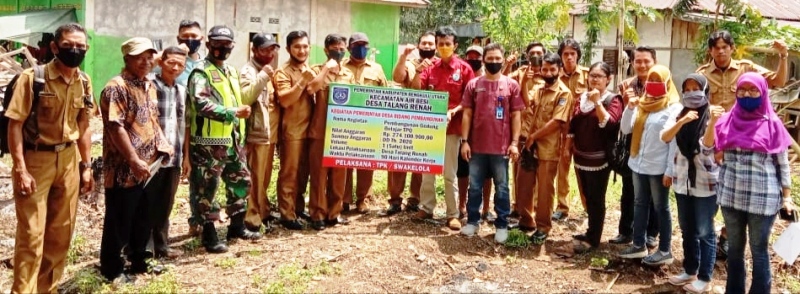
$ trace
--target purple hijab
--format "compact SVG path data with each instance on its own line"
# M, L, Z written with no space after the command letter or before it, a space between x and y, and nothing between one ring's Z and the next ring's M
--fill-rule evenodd
M747 82L754 85L761 91L762 104L755 110L750 112L739 107L738 102L734 105L731 111L722 115L715 126L716 146L717 151L739 148L769 154L776 154L786 150L792 144L792 140L782 121L773 110L768 93L767 81L760 75L751 71L740 76L737 83L737 89Z

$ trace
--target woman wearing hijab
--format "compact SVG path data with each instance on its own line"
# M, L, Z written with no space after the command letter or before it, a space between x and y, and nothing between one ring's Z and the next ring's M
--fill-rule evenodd
M673 178L672 186L676 198L679 224L682 232L684 257L683 266L684 272L669 279L670 284L684 287L685 291L692 293L702 293L710 291L715 258L716 237L714 226L714 218L718 210L716 191L719 168L714 159L714 125L719 117L725 111L722 107L709 105L709 89L707 79L701 74L690 74L682 85L683 97L681 101L683 108L676 116L669 119L661 134L662 142L669 143L675 139L678 149L675 155L673 172L667 175Z
M763 77L755 73L744 73L738 80L736 91L736 102L731 111L722 115L715 124L716 150L724 153L719 177L718 200L727 230L729 246L727 261L728 273L726 287L727 293L744 293L746 277L744 251L748 236L751 251L753 276L749 293L771 293L771 280L770 257L768 250L768 239L778 211L782 207L790 211L795 210L790 194L791 180L787 149L792 141L780 118L776 115L769 100L767 82Z
M679 96L668 68L662 65L654 65L648 73L643 97L630 99L621 119L621 129L623 134L632 134L630 156L628 164L632 171L635 198L634 213L634 235L633 244L619 253L622 258L641 258L644 264L655 266L673 263L671 251L672 221L669 208L669 196L668 189L673 179L665 174L672 174L673 161L677 147L675 143L667 144L661 141L660 134L669 117L680 111ZM653 254L648 255L648 250L646 246L646 231L652 200L659 222L659 247Z
M613 144L619 129L619 120L624 107L621 96L606 90L610 81L611 67L605 63L599 62L592 65L589 70L588 80L590 91L583 93L580 98L580 102L573 112L573 118L570 123L567 146L573 145L575 167L579 186L585 194L588 219L588 227L585 234L575 236L573 250L577 253L584 253L599 246L603 230L606 211L605 202L610 170L606 153L607 148Z

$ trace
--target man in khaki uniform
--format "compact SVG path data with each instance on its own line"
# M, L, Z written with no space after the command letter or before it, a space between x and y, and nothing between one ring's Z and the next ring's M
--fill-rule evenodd
M245 224L250 230L257 231L263 223L269 230L271 226L270 205L267 192L272 174L275 149L278 139L278 127L280 116L276 106L274 85L268 81L257 99L251 106L252 112L247 120L246 141L248 164L251 170L251 178L252 184L245 219ZM271 64L280 47L272 34L260 33L253 36L252 43L253 58L241 68L240 75L241 86L246 87L252 84L257 84L259 80L270 80L274 73Z
M354 73L356 82L359 85L388 87L388 83L381 65L372 61L367 60L369 48L369 41L367 36L363 33L356 32L350 37L348 43L348 47L350 51L350 58L342 62L342 65ZM365 200L372 197L372 184L374 171L357 169L356 172L356 208L359 213L367 213L369 209ZM347 173L347 180L344 203L346 208L347 211L352 200L352 191L353 181L351 168Z
M531 238L534 243L540 245L544 243L552 226L550 215L553 209L554 181L558 168L559 161L563 153L561 139L565 131L564 125L566 124L573 109L574 101L571 96L571 90L559 80L558 74L561 63L559 56L553 53L547 53L543 58L543 65L541 70L542 78L545 82L545 86L539 89L534 89L529 95L533 102L533 122L527 135L526 149L530 150L535 145L533 151L538 159L538 165L535 172L535 177L523 180L534 182L531 184L537 189L536 196L537 204L533 226L537 229ZM532 217L533 203L532 195L526 194L519 194L518 205L522 219L527 222Z
M544 81L541 77L541 68L542 58L546 51L543 44L538 42L531 42L526 48L529 64L522 66L507 76L520 83L523 100L526 107L522 112L521 117L521 136L519 142L519 150L523 151L524 144L531 125L533 121L533 109L530 95L527 95L535 88L540 88L544 86ZM532 182L523 180L535 176L534 171L529 169L521 169L522 160L516 160L512 168L514 176L514 189L512 195L512 211L510 216L515 217L519 217L521 213L517 208L516 201L521 193L526 194L531 194L534 200L533 209L535 212L536 204L534 195L534 187ZM519 229L525 232L530 232L534 230L532 218L525 222L519 222ZM512 55L507 62L506 69L510 71L510 64L517 59Z
M91 132L89 122L92 105L92 91L90 78L78 69L89 47L86 32L79 24L64 24L56 30L54 40L48 46L57 58L42 67L23 71L13 89L13 95L5 115L9 119L8 136L13 165L12 177L17 220L13 265L12 293L55 293L66 263L66 258L74 227L79 192L84 193L92 190L94 182L89 165L90 160ZM37 70L44 70L44 87L39 93L38 104L34 110L33 99L34 75Z
M431 31L423 33L419 38L417 46L408 45L400 56L393 72L393 80L404 88L415 89L419 88L419 73L438 59L435 55L435 34ZM401 211L402 205L402 199L401 195L405 187L407 172L389 172L388 187L390 198L389 202L390 206L385 213L388 215L392 215ZM419 209L419 196L422 179L422 173L411 173L410 192L410 196L406 203L406 211L417 212ZM410 55L416 49L420 58L411 58Z
M296 206L296 199L299 191L303 190L308 180L309 169L308 164L309 149L307 132L312 114L313 98L307 91L306 86L315 77L307 63L309 52L309 37L305 31L292 31L287 36L287 50L290 55L290 60L284 64L276 71L274 81L279 103L283 110L281 129L281 144L279 152L281 165L278 181L278 199L282 225L289 230L302 230L303 226L297 219L296 211L304 209Z
M564 40L559 47L558 53L563 63L559 78L570 90L575 104L580 99L580 95L587 90L588 69L577 64L581 57L580 43L570 38ZM561 220L567 218L569 214L569 176L572 157L572 150L565 150L562 154L559 164L557 178L557 189L558 203L557 208L552 217L555 220ZM567 129L569 124L569 118L564 126L565 130L562 134L562 141L566 140ZM582 202L585 208L585 202L584 197L579 188L579 192ZM570 107L570 117L572 112Z
M322 166L327 118L329 87L329 83L336 83L355 84L355 78L352 72L345 67L341 66L340 63L346 52L347 38L338 34L331 34L325 37L325 53L328 58L327 63L311 66L317 77L309 84L307 91L313 93L315 101L313 114L309 128L308 135L310 139L310 149L309 156L311 177L309 209L311 216L311 227L317 230L323 230L328 226L333 226L337 224L348 224L348 220L340 215L342 210L346 179L347 168L328 168Z
M776 72L771 71L746 59L732 59L732 54L735 50L735 46L733 38L729 32L722 30L711 34L708 41L709 54L714 58L710 62L699 67L696 72L705 76L708 80L711 93L710 103L714 105L721 105L727 112L732 108L736 100L735 91L738 78L745 72L756 72L762 75L771 87L783 87L787 78L787 67L788 49L785 43L781 41L775 41L772 47L779 52L780 58Z

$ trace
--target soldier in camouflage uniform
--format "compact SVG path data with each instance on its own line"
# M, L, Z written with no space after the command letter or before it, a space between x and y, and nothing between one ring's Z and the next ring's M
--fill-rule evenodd
M190 203L195 217L189 222L203 225L202 242L207 252L220 253L227 251L227 246L218 239L214 225L219 218L220 205L214 199L220 178L226 183L226 212L231 221L226 238L256 239L261 237L260 233L247 230L244 225L246 198L250 190L251 182L244 149L245 127L245 120L250 114L250 106L268 81L267 74L262 75L253 83L244 88L239 86L239 75L235 68L225 63L233 48L233 30L224 26L215 26L210 30L207 45L209 52L207 58L198 64L190 75L188 86L188 104L187 118L190 125L190 160L193 168L189 176L190 192Z

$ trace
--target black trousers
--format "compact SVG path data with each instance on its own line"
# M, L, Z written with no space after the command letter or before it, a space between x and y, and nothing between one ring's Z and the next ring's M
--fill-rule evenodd
M143 185L138 185L128 188L105 188L105 201L106 207L100 253L100 272L107 280L113 280L124 272L125 260L122 255L122 250L127 247L128 259L134 267L146 267L145 260L153 256L145 250L150 236L151 223L148 216L148 201Z
M585 171L577 169L579 183L585 196L586 204L586 208L588 216L588 228L586 234L587 239L591 246L595 247L599 246L603 230L606 211L606 204L605 206L606 194L611 169L607 167L598 171Z
M634 205L635 194L634 192L632 176L621 176L622 180L622 191L620 208L621 214L618 229L620 235L632 237L633 233ZM647 236L654 238L658 236L658 229L659 231L658 221L655 210L655 205L651 204L650 207L649 219L647 229Z
M179 167L168 167L166 168L161 168L151 180L145 188L147 199L149 206L149 218L152 224L151 237L150 242L155 253L165 253L169 248L169 227L170 223L169 218L174 204L175 196L179 183L181 171Z

